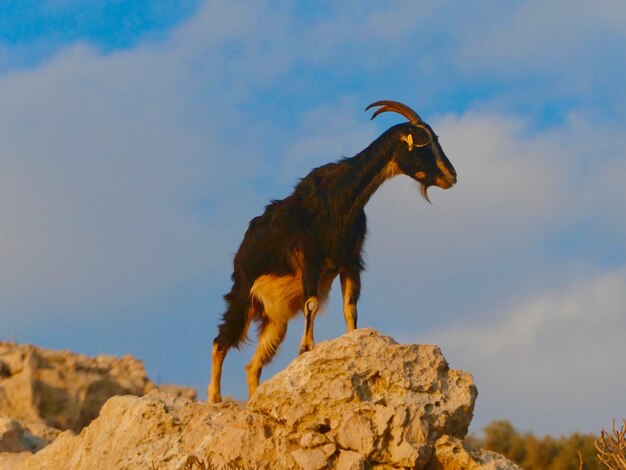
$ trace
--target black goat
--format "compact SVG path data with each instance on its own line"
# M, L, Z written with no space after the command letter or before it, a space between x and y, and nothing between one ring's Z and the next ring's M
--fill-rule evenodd
M344 314L348 332L356 328L357 318L356 304L360 293L360 273L363 269L362 248L366 232L366 219L364 208L370 197L385 180L400 174L408 175L420 183L422 195L428 200L427 189L432 185L447 189L456 183L456 172L444 153L433 130L410 107L394 101L377 101L366 108L378 107L371 119L383 112L392 111L403 115L409 122L393 126L356 156L316 168L298 183L293 193L285 199L272 201L262 215L252 220L234 260L233 287L225 297L228 307L219 326L219 333L213 342L211 382L207 390L210 402L221 402L220 384L223 361L229 349L238 346L245 337L252 320L260 321L258 347L246 370L250 398L257 388L262 369L271 359L285 336L288 321L300 310L305 314L305 328L298 353L311 350L314 344L313 331L315 315L328 296L333 279L339 274L343 296Z

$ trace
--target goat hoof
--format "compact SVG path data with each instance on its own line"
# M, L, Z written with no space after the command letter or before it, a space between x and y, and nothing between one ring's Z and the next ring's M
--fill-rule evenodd
M212 391L209 386L207 390L207 394L208 402L214 404L223 402L222 401L221 393Z
M301 345L298 351L299 356L300 355L304 354L303 353L311 351L312 347L313 346L305 345Z

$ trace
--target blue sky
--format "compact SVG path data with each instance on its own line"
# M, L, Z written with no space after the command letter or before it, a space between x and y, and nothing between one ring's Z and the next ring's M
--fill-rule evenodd
M371 123L363 107L377 99L396 99L411 105L433 126L459 174L459 184L449 191L431 190L432 205L425 204L411 180L400 177L384 185L367 206L369 228L359 325L374 327L402 342L439 343L451 365L473 372L480 392L473 429L496 419L509 419L519 428L540 433L592 432L625 413L626 355L626 305L626 58L624 54L626 7L615 2L553 1L481 2L345 2L323 3L186 1L178 2L87 2L60 0L43 2L4 2L0 13L0 338L93 354L133 354L143 359L153 379L195 386L203 395L208 379L210 346L229 286L233 257L247 224L270 199L287 196L298 178L320 164L357 153L401 117L384 115ZM250 346L227 356L224 393L245 397L244 367L253 352ZM316 340L334 338L345 330L336 285L329 305L316 324ZM284 367L295 356L303 322L298 318L264 379Z
M76 41L87 41L102 50L112 51L135 46L149 36L158 37L188 18L196 12L200 2L196 0L163 1L127 0L104 1L100 0L89 1L55 0L42 1L32 0L24 0L19 2L3 2L0 6L0 37L5 44L31 47L35 44L45 44L49 47L48 51L54 51L63 46Z

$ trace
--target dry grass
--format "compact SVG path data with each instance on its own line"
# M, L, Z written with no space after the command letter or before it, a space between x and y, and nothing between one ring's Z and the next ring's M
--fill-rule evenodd
M213 464L209 458L205 460L201 460L197 457L193 455L188 456L185 463L179 470L258 470L252 467L243 467L231 464L224 466L222 465L220 466ZM159 466L154 462L151 463L150 470L160 470Z
M185 464L181 470L212 470L217 468L211 464L210 460L205 461L207 462L202 461L195 456L188 456Z
M211 463L210 459L205 460L201 460L197 457L192 455L188 456L185 464L180 470L256 470L251 467L242 467L235 465L230 464L225 466L218 466Z

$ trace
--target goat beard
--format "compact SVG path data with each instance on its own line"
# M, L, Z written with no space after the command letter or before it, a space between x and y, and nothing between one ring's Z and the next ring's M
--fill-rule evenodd
M431 204L431 202L430 200L427 192L430 186L422 183L418 183L420 184L420 192L421 194L428 203Z

